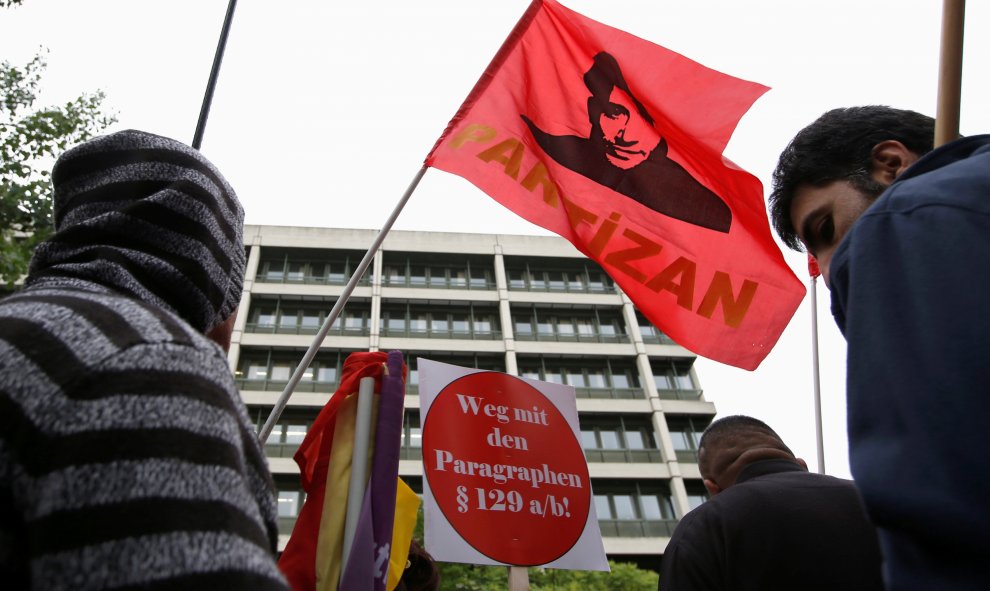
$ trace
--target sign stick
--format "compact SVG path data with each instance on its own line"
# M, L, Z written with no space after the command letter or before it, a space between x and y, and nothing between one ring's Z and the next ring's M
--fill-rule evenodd
M509 572L508 577L508 591L529 591L530 587L527 567L510 566L508 568Z
M375 255L398 216L423 177L428 167L424 165L417 173L361 261L356 268L301 361L290 378L259 434L259 438L262 443L266 441L283 411L290 397L305 371L310 365L333 323L338 317L358 282L370 265Z

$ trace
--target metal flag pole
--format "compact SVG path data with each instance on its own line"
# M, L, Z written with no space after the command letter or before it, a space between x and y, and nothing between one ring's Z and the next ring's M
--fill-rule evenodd
M939 69L938 95L935 128L934 147L940 146L958 138L959 132L964 26L965 0L943 0L943 7Z
M191 146L198 151L201 146L216 84L236 4L236 0L229 0L228 6L212 67L193 140Z
M825 472L821 394L820 379L819 347L817 311L817 275L811 274L811 290L812 342L815 421L817 450L818 473L824 474Z
M359 382L359 388L355 424L354 445L352 451L352 457L350 479L348 488L342 556L342 564L346 566L348 562L361 513L365 490L367 485L369 466L369 456L375 377L362 377Z
M350 278L301 361L290 378L259 434L259 438L263 444L270 434L283 411L290 397L305 371L311 363L334 321L338 318L340 313L360 279L370 265L374 257L401 211L418 185L428 168L425 164L417 173L370 247Z

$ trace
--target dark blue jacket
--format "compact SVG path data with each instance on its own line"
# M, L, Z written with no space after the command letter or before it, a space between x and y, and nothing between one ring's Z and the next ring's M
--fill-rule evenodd
M990 312L990 135L963 138L927 154L902 174L857 221L836 251L831 266L832 312L848 343L847 397L851 470L873 521L879 526L887 589L990 589L990 378Z

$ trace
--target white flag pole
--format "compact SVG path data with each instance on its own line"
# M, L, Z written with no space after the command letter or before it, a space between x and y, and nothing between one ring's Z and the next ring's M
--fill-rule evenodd
M417 173L363 258L353 273L301 361L290 378L259 434L260 441L264 444L282 413L290 397L305 371L310 365L333 323L338 317L358 282L370 265L375 255L398 216L423 177L428 167L424 165Z
M812 344L813 366L814 405L817 451L818 473L823 474L825 473L821 395L820 378L819 348L817 310L817 276L811 275L811 290Z
M359 383L354 441L349 486L347 499L342 559L342 564L346 566L348 560L361 511L368 474L368 465L375 380L375 377L362 377Z
M937 106L935 128L934 146L937 147L958 138L959 131L964 25L965 0L943 0L943 5Z

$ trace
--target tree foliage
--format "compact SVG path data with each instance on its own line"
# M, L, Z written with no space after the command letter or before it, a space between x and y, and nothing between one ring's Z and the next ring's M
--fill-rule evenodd
M21 68L6 61L0 62L0 283L11 284L24 274L34 247L52 232L52 194L49 169L57 156L67 148L91 137L116 121L116 116L102 112L104 93L100 91L84 94L60 106L36 107L42 75L47 65L44 50ZM0 0L2 6L17 4L17 0Z
M580 571L530 568L529 573L531 591L653 591L657 588L659 575L652 571L641 569L631 563L618 563L609 560L611 572ZM508 584L508 569L503 567L479 566L466 564L437 562L441 578L440 591L506 591ZM413 536L422 546L424 531L424 517L421 505Z
M529 573L530 587L531 591L654 591L657 587L659 577L657 573L639 568L633 564L608 561L612 572L585 571L530 568ZM491 567L439 562L442 591L505 591L507 587L507 567Z

